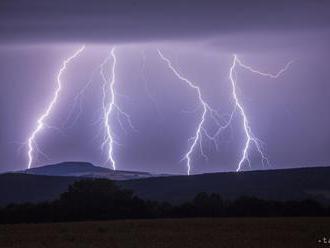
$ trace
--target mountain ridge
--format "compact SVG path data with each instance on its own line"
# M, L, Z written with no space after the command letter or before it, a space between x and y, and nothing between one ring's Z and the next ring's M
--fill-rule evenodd
M27 169L23 171L19 171L19 173L31 174L34 175L57 176L83 177L100 178L105 178L115 180L128 180L133 179L150 177L154 176L153 174L146 172L132 171L114 170L107 168L93 165L93 164L86 162L70 161L72 162L65 162L47 165Z
M326 204L330 204L330 167L311 167L307 168L282 169L236 172L230 172L210 173L187 176L178 175L172 176L158 176L147 173L148 177L140 177L132 176L135 172L127 172L129 176L124 177L121 171L111 172L120 175L119 179L113 179L120 187L131 190L138 196L146 200L161 201L166 201L175 204L190 200L198 193L202 192L211 193L218 193L225 199L233 199L243 196L251 196L267 200L288 201L307 199L313 199ZM67 189L67 187L75 181L85 178L97 178L104 177L107 173L94 174L82 173L78 176L65 176L43 175L33 174L35 170L30 171L31 173L8 173L0 175L0 205L4 205L12 203L31 202L46 201L54 199ZM101 168L90 167L96 170L111 170L106 168Z

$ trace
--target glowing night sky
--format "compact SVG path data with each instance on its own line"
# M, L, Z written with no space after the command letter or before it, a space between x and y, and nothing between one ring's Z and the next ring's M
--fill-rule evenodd
M251 167L244 165L241 170L330 165L330 73L328 60L330 56L330 2L325 0L263 1L259 0L205 1L127 1L77 1L43 1L3 0L0 6L0 171L26 169L28 162L28 139L37 127L37 120L49 105L56 89L58 73L64 61L74 54L82 45L86 46L79 56L68 63L61 76L62 90L53 109L45 121L48 127L38 133L37 142L40 153L35 153L32 167L64 161L88 161L100 166L112 168L108 160L104 116L104 81L100 72L100 65L109 58L104 67L104 75L110 83L115 68L115 84L116 104L124 113L115 110L110 117L111 132L115 141L113 153L117 169L183 174L187 172L186 162L183 158L191 146L190 138L194 136L203 112L195 90L178 78L159 54L158 49L168 58L181 75L199 87L201 95L208 105L218 113L221 124L225 123L235 107L230 77L230 73L235 53L241 62L263 72L275 74L293 60L289 68L278 78L263 77L238 66L235 70L235 80L238 96L246 114L253 134L259 138L270 164L263 167L256 147L252 146L249 153ZM241 115L236 111L230 125L217 138L217 147L204 134L191 155L191 174L221 171L235 171L241 159L246 140ZM211 134L217 130L217 125L208 116L203 125ZM116 62L114 69L111 51L115 46ZM106 93L106 103L112 100L110 89ZM201 153L200 144L204 147Z

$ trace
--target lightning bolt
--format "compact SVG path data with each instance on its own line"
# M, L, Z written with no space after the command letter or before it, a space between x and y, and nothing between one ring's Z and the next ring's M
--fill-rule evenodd
M215 143L217 148L216 139L221 132L229 126L232 119L233 114L231 114L229 119L223 124L221 120L222 118L218 115L217 111L210 107L208 103L204 99L202 95L201 90L197 85L185 77L175 68L170 60L158 49L158 53L160 57L167 65L169 69L173 72L176 77L185 83L191 88L196 91L199 102L202 108L202 112L201 117L194 134L191 138L188 139L188 143L192 143L191 144L183 159L186 160L187 175L190 175L192 164L191 166L192 160L192 155L197 146L199 146L200 154L207 160L208 158L204 151L203 146L203 135L210 140ZM204 127L206 120L208 113L211 118L217 126L217 131L213 135L209 134L207 130Z
M103 90L103 123L105 131L105 136L101 147L107 146L108 149L107 154L107 162L110 162L113 170L116 170L116 160L114 156L114 144L119 144L114 140L114 135L113 129L111 125L111 118L114 114L116 110L117 114L117 120L120 126L123 128L122 120L119 118L124 117L128 125L131 129L136 130L132 123L131 119L129 114L122 110L117 103L115 88L116 80L116 68L117 64L116 49L114 46L111 50L110 54L103 62L100 67L100 73L103 83L102 92ZM110 60L112 60L111 71L111 79L109 80L106 75L105 71L105 67ZM110 96L110 100L108 102L108 96Z
M74 59L85 49L85 45L81 47L76 51L69 58L65 59L57 75L57 87L51 100L47 108L43 114L41 115L37 121L37 125L36 127L28 139L27 143L28 147L28 169L30 169L34 160L33 156L34 150L35 147L38 151L40 151L36 142L36 138L37 138L39 132L41 132L43 128L47 126L45 122L47 118L51 113L57 102L59 97L62 90L62 83L61 78L69 63Z
M257 151L260 156L261 160L263 166L270 164L269 160L265 154L264 154L262 141L256 137L253 133L246 113L237 93L237 86L235 78L236 73L235 70L236 66L240 66L240 67L260 76L267 77L275 79L282 75L283 73L287 71L290 66L294 61L288 62L286 66L279 71L279 72L275 74L262 72L255 69L241 62L237 55L234 55L233 63L230 68L229 74L229 78L231 83L232 89L232 96L234 100L235 107L233 113L237 110L240 114L242 118L243 124L243 129L245 134L246 140L243 148L242 155L237 167L236 171L240 171L245 162L251 167L251 163L249 157L249 150L251 145L254 145Z

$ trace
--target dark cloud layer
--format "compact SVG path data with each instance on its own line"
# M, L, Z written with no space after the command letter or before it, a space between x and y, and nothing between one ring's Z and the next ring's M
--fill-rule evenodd
M279 0L275 1L253 0L233 0L229 1L209 0L171 0L167 1L135 0L108 1L104 0L91 1L83 0L61 0L55 1L35 0L31 1L21 0L1 0L0 5L0 29L2 42L14 41L18 42L27 41L79 41L83 40L90 41L128 41L196 37L245 31L286 30L299 30L313 28L328 28L330 24L330 1L324 0Z

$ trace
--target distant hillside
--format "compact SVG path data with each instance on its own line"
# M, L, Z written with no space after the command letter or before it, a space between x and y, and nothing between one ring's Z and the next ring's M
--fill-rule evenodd
M317 168L308 168L277 170L223 173L218 173L187 176L175 176L148 178L135 180L119 181L117 183L124 188L131 189L140 197L146 199L172 202L173 203L180 203L190 199L200 192L217 192L227 199L232 199L243 195L256 197L271 200L296 200L312 198L324 203L330 203L330 167L319 167ZM12 173L14 174L0 174L0 205L4 205L10 203L31 201L35 202L53 199L65 190L73 181L81 179L78 177L66 177L44 176Z
M6 205L12 203L38 202L56 199L60 193L64 192L71 183L82 178L68 177L40 176L15 173L8 173L6 174L0 174L0 206Z
M230 199L236 198L243 195L248 196L253 196L264 199L273 200L297 200L301 199L312 198L325 203L330 203L330 167L316 167L310 168L287 169L258 171L241 172L217 173L188 176L176 176L160 178L150 178L139 180L134 180L119 182L123 187L134 190L137 195L145 199L174 202L179 203L190 199L199 192L216 192L220 194L225 198Z
M118 170L114 171L114 170L102 167L92 165L92 164L84 162L65 162L56 164L43 166L29 169L24 171L25 174L39 175L58 176L65 176L82 177L105 178L116 180L126 180L142 178L151 177L155 175L145 172L123 171Z

